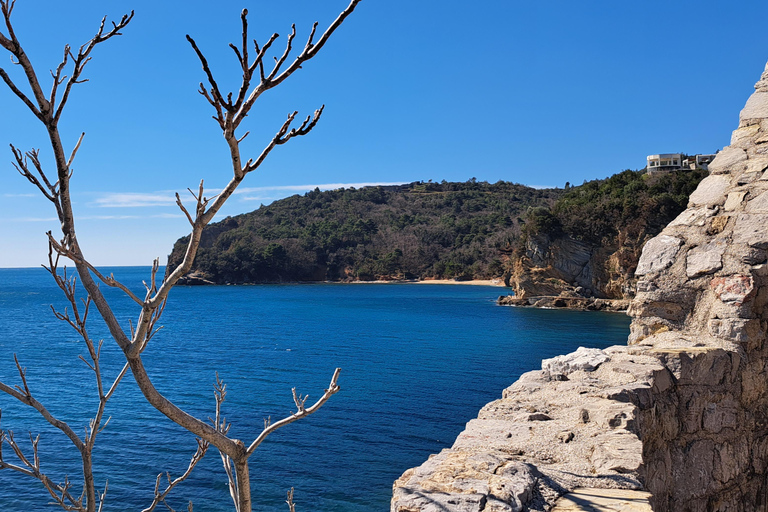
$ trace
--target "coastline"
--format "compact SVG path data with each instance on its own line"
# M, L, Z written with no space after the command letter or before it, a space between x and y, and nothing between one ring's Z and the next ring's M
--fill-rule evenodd
M330 284L429 284L452 285L464 285L483 286L506 287L502 279L480 280L469 280L461 281L449 279L403 280L392 279L394 280L381 280L363 281L359 280L351 281L324 281Z
M421 280L413 281L413 283L418 284L450 284L465 285L488 286L505 287L504 283L502 279L480 280L471 280L463 281L440 279L436 279L434 280Z

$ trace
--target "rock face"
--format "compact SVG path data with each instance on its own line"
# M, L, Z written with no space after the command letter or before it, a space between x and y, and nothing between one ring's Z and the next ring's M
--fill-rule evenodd
M712 175L700 183L686 210L645 247L638 266L637 293L628 311L633 318L628 346L575 354L543 362L543 371L529 372L504 392L503 398L485 406L451 447L434 456L421 467L408 470L394 483L392 512L439 511L501 511L550 510L561 495L580 488L616 488L647 491L654 512L768 511L768 213L768 66L743 110L730 146L721 151L709 167ZM609 503L602 510L620 510ZM596 504L583 510L600 510ZM584 502L583 492L574 499Z
M584 296L613 299L621 299L631 296L634 283L632 272L639 256L643 240L630 240L623 236L623 243L619 246L596 247L566 236L553 238L547 235L536 235L527 239L523 255L516 263L509 282L518 297L539 296L555 296L577 290Z

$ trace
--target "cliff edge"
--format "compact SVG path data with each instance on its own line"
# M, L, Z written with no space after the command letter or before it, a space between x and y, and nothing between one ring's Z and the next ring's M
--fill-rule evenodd
M633 318L628 345L601 350L587 349L542 362L542 370L526 373L496 401L486 405L453 444L418 467L406 471L393 485L392 512L439 511L500 511L551 510L562 495L579 488L642 490L656 512L759 511L768 510L768 303L768 65L747 102L729 146L722 150L710 166L710 173L690 196L688 208L645 245L636 269L637 291L628 312ZM588 499L578 498L585 507L590 506Z

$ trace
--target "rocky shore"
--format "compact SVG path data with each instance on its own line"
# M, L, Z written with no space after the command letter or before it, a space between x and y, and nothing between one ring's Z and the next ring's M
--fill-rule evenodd
M498 296L497 304L506 306L525 307L531 307L553 309L568 309L586 311L626 312L631 301L624 299L604 299L592 297L552 296L524 297L517 297L513 295Z

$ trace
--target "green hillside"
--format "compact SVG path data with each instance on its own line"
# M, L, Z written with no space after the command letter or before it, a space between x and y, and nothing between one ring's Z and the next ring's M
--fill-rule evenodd
M563 193L562 189L536 189L506 182L489 183L472 180L462 183L412 183L407 185L326 191L317 190L278 201L249 213L227 218L206 228L192 272L216 283L246 283L434 278L456 279L497 278L503 273L503 260L512 250L521 232L522 219L532 207L550 208ZM168 262L169 272L180 263L188 238L181 238L174 246Z

